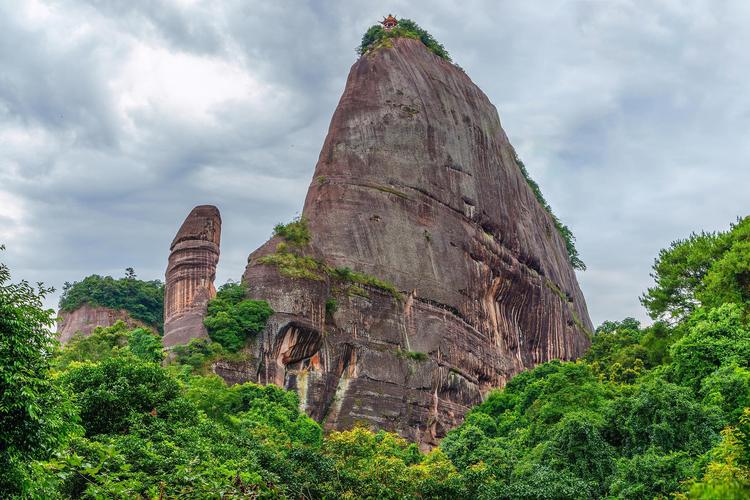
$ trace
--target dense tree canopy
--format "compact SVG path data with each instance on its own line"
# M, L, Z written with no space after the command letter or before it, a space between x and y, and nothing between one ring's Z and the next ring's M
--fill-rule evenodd
M657 285L648 291L644 302L655 316L669 318L672 323L658 322L644 329L632 317L619 322L606 322L597 329L591 348L582 360L575 363L550 362L513 378L504 390L495 392L469 414L464 424L450 433L441 445L462 474L481 469L484 475L473 493L483 498L568 498L585 497L650 498L674 494L698 498L746 498L750 493L750 461L746 435L750 398L750 335L745 264L750 261L745 218L727 233L694 235L662 252L655 266Z
M750 217L745 217L732 225L728 232L691 234L688 238L672 242L669 248L661 250L654 263L652 276L655 281L655 286L648 289L640 299L653 319L681 320L689 316L697 307L704 306L715 307L727 302L748 304L750 300L750 263L747 258L750 251Z
M159 280L149 281L144 281L137 279L133 270L128 267L125 278L115 279L110 276L91 275L78 282L71 283L65 282L59 304L60 309L64 311L72 311L85 304L125 310L134 318L161 331L163 324L164 285Z
M207 314L204 323L211 339L220 344L230 352L236 352L244 346L248 337L258 334L262 331L273 312L268 303L262 300L251 300L246 298L247 291L244 285L230 282L224 285L219 289L215 298L209 301Z
M656 272L679 279L699 273L675 288L657 279L665 320L643 328L634 318L606 322L596 330L590 351L578 362L553 361L514 376L504 389L493 391L429 454L394 434L358 427L324 436L321 426L300 411L297 394L274 387L247 383L228 386L210 370L214 360L238 356L215 340L200 339L174 349L165 367L158 335L143 328L129 329L122 323L74 339L57 352L48 330L52 312L41 310L41 293L27 284L10 285L7 268L0 266L0 373L3 389L0 399L1 450L0 488L4 497L75 498L524 498L747 498L750 494L750 334L745 267L750 258L742 220L727 233L693 238L687 246L673 245L657 261L671 264ZM247 311L236 307L246 301L244 287L231 285L221 289L217 310L232 318L215 339L235 338L234 347L261 328L270 312L259 304ZM689 246L701 254L712 245L713 259L674 257Z

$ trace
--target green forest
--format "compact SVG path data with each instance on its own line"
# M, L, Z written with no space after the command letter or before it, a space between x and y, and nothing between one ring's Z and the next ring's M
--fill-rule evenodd
M245 300L241 285L227 284L209 308L210 340L196 340L175 350L167 362L158 333L145 328L129 329L123 322L74 339L61 349L50 332L55 315L41 306L49 289L11 280L9 268L0 264L0 381L0 491L10 498L662 498L748 498L750 488L750 218L744 218L725 232L693 234L661 251L653 264L654 285L640 299L655 322L645 328L632 318L606 322L597 328L590 351L577 362L551 361L514 377L504 389L495 390L429 453L391 433L360 427L324 435L321 426L300 411L296 393L250 383L228 386L209 369L212 360L243 355L236 347L260 328L272 312L264 302Z
M86 304L127 311L132 318L136 319L161 331L163 327L163 315L164 285L160 280L144 281L137 279L135 272L132 268L127 268L125 277L118 279L108 276L92 275L74 283L66 282L63 287L58 307L63 311L72 311Z

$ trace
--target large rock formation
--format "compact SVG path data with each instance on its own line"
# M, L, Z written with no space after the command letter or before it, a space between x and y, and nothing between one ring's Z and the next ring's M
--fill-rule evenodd
M163 344L167 347L185 343L194 338L206 337L207 333L203 322L208 301L215 296L214 278L219 257L221 225L220 211L214 206L202 205L194 208L187 217L180 228L171 245L166 277L164 308L164 331Z
M589 345L590 318L562 239L549 213L539 204L520 171L493 104L462 70L431 53L417 40L402 38L359 59L353 66L321 152L302 212L311 232L311 243L297 250L277 236L251 254L243 279L252 298L268 300L276 313L250 350L256 359L250 366L223 363L214 370L233 381L252 379L298 390L303 409L330 429L346 428L361 420L429 445L436 441L491 389L504 385L513 374L550 359L576 359ZM325 267L288 257L295 252L323 263ZM399 294L371 277L393 284Z
M89 336L96 327L109 327L113 325L118 321L123 321L127 326L132 328L149 326L140 321L133 319L127 311L123 310L117 310L105 307L85 304L72 311L59 311L58 316L57 336L59 341L63 344L67 343L77 332L84 336Z

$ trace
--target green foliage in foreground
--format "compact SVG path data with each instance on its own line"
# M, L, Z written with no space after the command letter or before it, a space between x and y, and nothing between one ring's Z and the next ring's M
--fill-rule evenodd
M582 270L586 270L586 264L582 261L575 245L575 237L570 229L564 224L559 219L553 212L551 207L544 197L539 186L531 177L524 163L516 155L515 161L537 200L542 206L551 216L556 229L564 241L571 265L575 269Z
M206 316L204 322L211 339L220 344L230 352L236 352L244 346L248 338L261 332L265 326L273 311L266 301L246 299L247 288L237 283L227 283L218 290L216 297L209 302Z
M218 376L191 376L191 369L176 362L166 368L136 356L132 341L138 341L138 335L113 331L95 334L119 338L113 347L99 339L96 350L80 341L67 345L57 357L79 360L56 364L65 368L53 377L51 383L66 395L80 422L57 447L57 452L32 463L30 479L22 488L26 496L48 498L257 498L463 498L463 481L446 455L438 449L424 456L415 445L387 432L374 433L363 428L334 433L324 440L321 427L300 411L297 395L272 386L261 386L250 383L227 386ZM192 345L189 350L216 353L210 341L202 340L202 345ZM83 359L90 353L96 360Z
M78 282L64 284L63 290L59 303L60 309L64 311L72 311L85 304L116 309L124 309L134 318L161 331L163 323L164 284L158 280L150 281L144 281L137 279L133 270L129 268L125 277L120 279L115 279L110 276L91 275Z
M65 369L74 362L92 361L97 362L112 357L128 353L146 361L160 362L165 358L160 337L153 332L143 328L130 329L123 321L117 321L112 327L98 327L87 337L77 333L71 338L66 347L54 358L54 366L58 369Z
M750 332L748 303L741 293L727 293L725 288L719 295L700 291L702 298L681 321L671 323L659 322L645 329L631 317L621 322L606 322L596 330L592 347L583 359L575 363L550 362L514 377L503 390L492 393L485 402L471 410L464 424L450 433L440 445L462 473L482 473L471 495L481 498L654 498L675 494L690 498L746 498L750 493L750 457L746 433L750 410ZM732 265L732 272L725 272L722 281L741 291L743 267ZM679 287L664 291L664 304L684 304L684 289ZM750 251L733 256L732 261L750 260ZM669 251L661 253L662 260L675 260ZM674 275L691 272L673 268ZM683 252L683 248L673 246L672 251Z
M75 414L66 395L50 378L50 356L56 343L49 329L54 323L54 311L42 309L42 302L46 294L52 291L40 285L36 289L24 281L12 284L8 267L0 262L0 496L18 495L31 487L33 471L39 468L36 461L48 459L52 453L66 442L68 435L75 431ZM0 251L5 249L0 244Z
M742 296L742 266L728 264L722 271L723 282L738 283L737 293L721 290L721 299L711 298L706 286L699 303L679 320L643 327L631 318L598 327L590 351L579 362L549 362L514 377L503 390L494 391L433 451L424 455L416 446L392 434L356 428L324 437L320 426L300 412L297 394L249 383L229 387L214 375L202 375L210 361L229 354L218 343L203 339L177 349L172 364L162 368L155 335L143 329L127 331L122 324L96 331L90 339L75 339L51 359L52 339L44 329L52 314L40 309L39 293L25 285L8 285L7 269L0 267L0 320L4 335L0 344L0 373L4 387L0 406L1 442L0 486L4 497L73 498L521 498L748 498L750 494L750 329L747 303ZM750 258L743 245L732 245L733 257L723 262L739 263ZM234 303L244 300L244 291L230 286L222 299Z
M389 31L385 30L382 25L378 24L370 27L363 36L360 46L356 49L359 55L363 55L369 51L382 45L390 39L400 37L412 38L419 40L432 52L443 59L450 62L451 58L443 45L436 41L432 36L413 21L409 19L399 19L396 27Z

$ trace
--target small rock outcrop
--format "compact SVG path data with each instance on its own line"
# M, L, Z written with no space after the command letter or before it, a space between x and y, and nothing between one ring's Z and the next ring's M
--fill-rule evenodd
M207 332L203 323L208 301L216 295L214 281L220 250L221 219L219 209L210 205L202 205L194 208L186 218L171 244L166 277L164 308L164 331L163 344L167 347L186 343L193 338L207 337Z
M100 306L94 306L85 304L72 311L59 311L58 318L57 336L59 341L63 344L67 343L77 332L84 336L89 336L96 327L109 327L113 325L118 321L123 321L129 328L144 327L149 327L144 323L132 318L128 312L124 310L117 310Z

